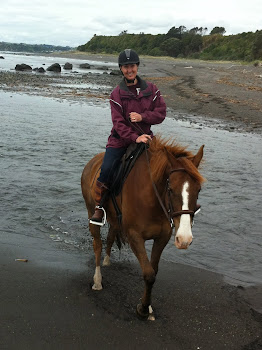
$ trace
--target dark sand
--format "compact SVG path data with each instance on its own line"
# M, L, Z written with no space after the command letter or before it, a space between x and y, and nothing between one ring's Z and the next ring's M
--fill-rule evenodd
M1 288L0 303L1 307L0 320L1 328L0 349L149 349L174 349L178 350L209 349L261 349L261 314L254 312L240 295L238 289L223 282L222 276L196 268L162 261L153 293L156 322L138 320L134 309L141 295L143 284L138 264L128 263L116 263L102 269L104 289L99 292L92 291L90 287L94 270L93 253L86 254L77 250L66 250L61 244L46 239L1 232ZM27 258L28 262L14 261L18 258Z
M153 292L153 305L156 315L156 322L144 322L137 319L135 312L135 307L142 293L143 283L138 263L124 262L115 262L109 267L102 267L104 290L96 293L90 289L94 268L93 252L84 253L73 248L70 250L61 243L54 242L44 237L23 236L1 231L0 276L1 280L0 295L0 349L146 349L205 350L215 349L242 350L262 349L262 318L261 287L243 288L228 285L220 275L193 267L161 261L156 283ZM154 79L165 96L168 106L178 110L197 114L203 114L203 118L220 118L229 122L231 127L241 128L246 131L259 132L261 125L261 96L258 98L261 79L254 76L261 73L261 67L245 67L230 68L228 64L206 64L198 62L199 68L185 68L186 62L169 60L163 65L164 60L148 59L148 66L141 66L141 73ZM249 80L244 78L240 84L231 85L226 82L237 80L236 75L246 77L241 70L250 69L249 78L254 82L252 89L248 89ZM15 83L11 89L23 91L23 84ZM240 103L226 102L226 98L233 99L233 95ZM18 258L27 258L28 262L14 261ZM169 72L171 68L175 70L175 76ZM233 127L232 117L237 118ZM251 111L251 101L255 105ZM244 120L248 114L248 123ZM233 74L234 68L239 73Z

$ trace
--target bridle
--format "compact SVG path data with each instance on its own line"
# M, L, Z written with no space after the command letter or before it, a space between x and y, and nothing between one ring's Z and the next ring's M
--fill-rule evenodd
M160 196L156 186L153 180L149 164L148 152L146 147L145 146L145 151L149 169L151 179L154 191L158 199L159 203L162 208L162 209L170 224L171 228L175 227L174 226L174 223L173 218L180 216L184 214L190 215L193 218L197 211L198 212L200 208L196 208L196 210L186 210L174 211L173 209L171 197L170 179L170 175L174 173L175 172L183 171L187 172L184 168L180 168L172 169L169 173L168 177L166 181L166 191L168 195L168 204L167 202L168 211L166 208Z
M197 210L193 211L194 210L186 210L174 211L173 208L171 197L171 189L169 183L170 185L170 175L174 173L174 172L185 171L187 171L183 168L177 168L171 170L168 177L166 181L167 184L166 189L167 187L168 201L168 213L170 224L172 223L171 227L173 227L173 218L185 214L191 215L192 218L192 220Z

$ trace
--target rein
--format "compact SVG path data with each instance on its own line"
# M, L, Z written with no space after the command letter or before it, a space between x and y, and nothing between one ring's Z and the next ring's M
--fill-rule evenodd
M190 215L193 217L196 211L188 210L173 211L173 208L171 198L171 190L169 184L169 179L171 174L175 172L182 171L187 171L183 168L179 168L171 170L168 177L166 181L166 185L168 196L168 211L166 208L157 189L156 185L153 180L152 174L150 168L150 164L149 160L147 147L145 147L146 157L148 165L150 175L153 188L160 205L161 206L164 213L170 223L171 228L175 227L174 226L174 223L173 218L185 214Z

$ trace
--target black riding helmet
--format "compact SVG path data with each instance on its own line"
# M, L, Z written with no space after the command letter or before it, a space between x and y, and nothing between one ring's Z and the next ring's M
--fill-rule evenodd
M135 64L139 65L140 62L138 54L133 50L131 49L126 49L120 53L118 58L118 62L119 66L120 67L124 65L131 64Z

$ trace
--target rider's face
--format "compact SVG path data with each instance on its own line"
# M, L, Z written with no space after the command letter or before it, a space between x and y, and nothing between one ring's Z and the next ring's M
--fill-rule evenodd
M138 68L137 64L129 64L121 66L121 70L125 78L129 80L133 80L135 79L137 74Z

